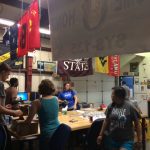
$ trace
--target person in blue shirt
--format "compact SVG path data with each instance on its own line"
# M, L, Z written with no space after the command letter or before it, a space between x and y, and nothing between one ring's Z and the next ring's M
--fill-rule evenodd
M68 110L76 110L77 109L77 105L78 99L75 91L71 89L71 83L68 82L64 84L64 90L58 95L59 103L62 103L66 100L68 103Z

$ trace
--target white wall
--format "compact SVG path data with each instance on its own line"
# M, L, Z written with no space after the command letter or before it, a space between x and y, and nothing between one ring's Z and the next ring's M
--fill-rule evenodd
M49 79L50 80L54 83L55 87L55 88L60 87L62 87L62 81L58 81L54 79L52 79L54 78L49 75L43 75L33 74L32 77L32 91L38 91L38 86L43 79Z
M13 77L17 78L19 80L18 91L23 92L25 91L25 77L24 73L11 73L8 80ZM9 85L5 83L4 82L5 90L8 86L9 88Z
M111 88L115 86L115 78L113 77L108 76L104 74L96 73L93 75L92 75L84 77L73 77L70 79L74 82L75 90L77 91L80 102L88 102L95 103L95 105L99 106L99 105L102 101L103 98L104 103L108 105L111 101ZM103 96L102 98L102 94L103 92Z

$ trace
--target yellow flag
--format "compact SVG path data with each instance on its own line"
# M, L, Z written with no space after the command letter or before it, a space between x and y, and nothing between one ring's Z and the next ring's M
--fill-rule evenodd
M95 72L104 73L108 73L109 72L108 65L108 56L104 57L96 57L95 60Z
M0 63L1 63L9 59L10 57L10 52L6 53L0 56Z

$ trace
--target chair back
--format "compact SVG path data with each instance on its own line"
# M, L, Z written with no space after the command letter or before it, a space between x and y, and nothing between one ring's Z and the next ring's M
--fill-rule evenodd
M5 129L4 126L0 125L0 150L5 150L6 146L7 138L7 134Z
M66 146L68 139L69 141L69 137L71 132L71 128L65 124L60 124L59 126L54 133L50 141L50 150L64 150L65 148L65 144Z
M102 119L98 119L96 120L92 123L91 127L88 132L87 136L88 150L96 150L101 148L97 145L97 138L102 127L103 121Z

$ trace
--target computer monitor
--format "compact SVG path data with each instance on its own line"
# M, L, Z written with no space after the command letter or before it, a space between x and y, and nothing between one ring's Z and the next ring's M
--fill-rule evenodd
M19 99L23 101L28 101L28 93L26 92L18 92L17 97L21 98Z
M37 92L33 92L33 90L30 94L30 101L33 101L40 98L40 94Z

